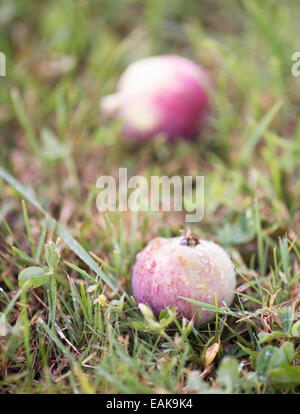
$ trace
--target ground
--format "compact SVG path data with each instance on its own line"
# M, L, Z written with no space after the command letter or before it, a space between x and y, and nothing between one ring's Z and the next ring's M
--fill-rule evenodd
M0 187L0 393L298 393L300 383L299 350L300 238L300 77L291 75L292 55L299 47L300 4L296 0L284 1L140 0L51 0L44 2L29 0L2 0L0 7L0 51L6 54L6 77L0 77ZM103 174L117 177L119 167L127 167L130 175L203 175L205 179L205 215L202 221L191 226L194 234L220 243L231 256L237 272L237 285L234 303L228 308L215 305L216 317L211 323L194 327L177 319L172 310L162 313L158 322L144 316L131 296L131 276L136 254L155 236L178 236L187 226L182 213L98 213L96 179ZM120 122L103 119L99 109L100 97L114 91L119 77L128 64L143 57L158 54L179 54L201 64L210 74L216 86L212 118L195 142L166 143L162 137L144 144L126 142Z

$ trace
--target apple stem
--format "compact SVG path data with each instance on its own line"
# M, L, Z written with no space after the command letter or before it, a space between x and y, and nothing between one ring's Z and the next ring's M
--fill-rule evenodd
M195 246L201 243L198 237L193 235L189 233L182 238L181 244L183 245L190 246Z

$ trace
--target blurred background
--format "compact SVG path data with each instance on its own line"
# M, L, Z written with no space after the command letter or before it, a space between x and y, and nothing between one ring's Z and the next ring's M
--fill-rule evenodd
M6 77L0 77L0 165L25 186L30 194L99 261L105 274L113 274L129 294L132 268L136 255L150 239L159 235L167 237L178 235L185 228L184 213L111 213L103 216L96 210L96 179L103 174L118 178L119 167L128 167L128 176L196 175L205 176L205 213L203 221L194 224L192 230L201 237L217 241L232 255L238 273L239 305L250 312L269 303L281 306L299 298L300 167L300 77L291 76L292 54L300 49L300 5L299 1L193 0L0 0L0 51L6 55ZM200 353L210 344L213 337L210 326L191 339L184 333L184 353L170 341L161 342L154 334L138 340L137 325L145 332L141 315L128 304L125 313L122 300L111 302L103 327L110 330L102 337L101 307L93 295L102 293L102 283L91 285L87 263L83 263L66 244L59 245L61 257L58 274L58 296L51 299L43 288L28 292L28 308L25 295L19 303L18 273L31 264L45 265L44 242L58 236L31 203L21 204L24 195L0 178L0 306L13 328L8 336L0 342L1 377L0 386L10 391L90 391L89 384L79 369L68 372L72 359L61 343L78 358L76 347L82 352L82 368L95 377L94 389L109 392L184 392L185 376L199 367ZM215 94L211 119L195 141L168 143L162 137L141 144L128 142L123 135L121 122L104 119L100 112L99 102L104 95L115 92L119 77L130 63L148 55L177 54L200 64L208 71L215 84ZM255 335L270 335L272 323L287 336L293 322L293 306L283 309L282 324L270 314L253 324L237 324L227 329L226 320L215 327L215 343L222 343L219 353L244 358L243 372L250 371L245 390L253 389L253 361L262 348ZM58 337L53 329L54 323L45 309L45 302L57 309ZM40 330L36 317L49 321L48 331ZM128 357L128 342L136 354L137 362ZM266 379L256 385L267 391ZM293 346L288 343L291 354L290 362L294 359ZM213 367L208 379L214 381L215 376ZM87 311L85 287L90 306ZM108 301L114 296L107 289Z

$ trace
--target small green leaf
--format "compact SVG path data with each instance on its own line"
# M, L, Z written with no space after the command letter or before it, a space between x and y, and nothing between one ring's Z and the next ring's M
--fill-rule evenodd
M278 314L279 319L281 322L285 331L288 333L289 333L293 323L294 313L294 307L292 306L288 306L290 307L286 307L279 309Z
M166 308L168 309L164 309L160 312L159 319L159 323L162 328L165 328L173 322L176 317L176 309L174 308Z
M287 363L292 363L293 360L295 356L294 345L292 342L285 342L280 348L281 352L284 354Z
M202 374L198 371L192 371L188 374L187 381L187 387L188 391L200 393L206 393L209 391L209 387L206 382L201 380L200 378L200 374Z
M59 262L60 258L59 254L57 250L57 245L52 241L49 242L49 243L45 245L45 255L47 263L50 269L55 269Z
M239 367L238 363L236 359L231 357L225 357L222 361L218 370L218 373L217 382L225 387L226 391L226 392L231 393L235 391L238 387L239 377Z
M19 286L28 288L33 287L37 287L42 285L46 283L52 275L53 274L52 272L48 272L44 269L40 267L38 267L33 266L25 269L20 272L18 278Z
M282 363L286 362L286 359L284 355L280 350L280 349L269 345L264 348L259 354L257 358L256 365L256 370L258 374L258 379L262 382L266 382L268 378L268 371L275 368L279 368Z
M247 393L251 393L259 384L257 378L257 373L255 372L248 372L248 373L244 375L241 379L241 388Z
M300 336L300 321L298 321L292 326L291 331L292 336L296 337L299 336Z
M272 381L273 382L279 385L294 386L299 385L300 383L300 367L298 366L293 366L285 365L280 368L273 369L269 372L269 376Z
M131 327L139 331L144 332L146 331L147 327L147 325L142 321L132 321L130 324Z
M167 309L163 309L163 311L162 309L159 315L159 322L164 319L169 317L170 315L169 316L168 311Z
M287 336L289 335L283 332L278 331L274 331L269 335L264 332L260 332L258 335L259 339L259 343L262 344L273 340L273 339L285 337L289 337Z
M217 234L222 244L226 245L235 244L240 244L244 243L249 242L255 237L255 231L253 223L247 216L247 212L242 212L233 223L228 222L219 230Z

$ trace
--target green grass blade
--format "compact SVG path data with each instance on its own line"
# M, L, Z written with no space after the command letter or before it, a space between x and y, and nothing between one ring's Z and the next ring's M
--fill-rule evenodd
M26 111L20 93L16 88L11 91L11 98L16 117L25 133L28 140L31 146L37 155L41 158L41 151L40 151L36 135L34 129Z
M241 165L247 164L250 160L251 161L254 150L256 145L261 137L267 129L271 123L276 114L277 114L283 103L282 101L277 101L273 106L268 113L264 115L250 135L247 139L241 157Z

